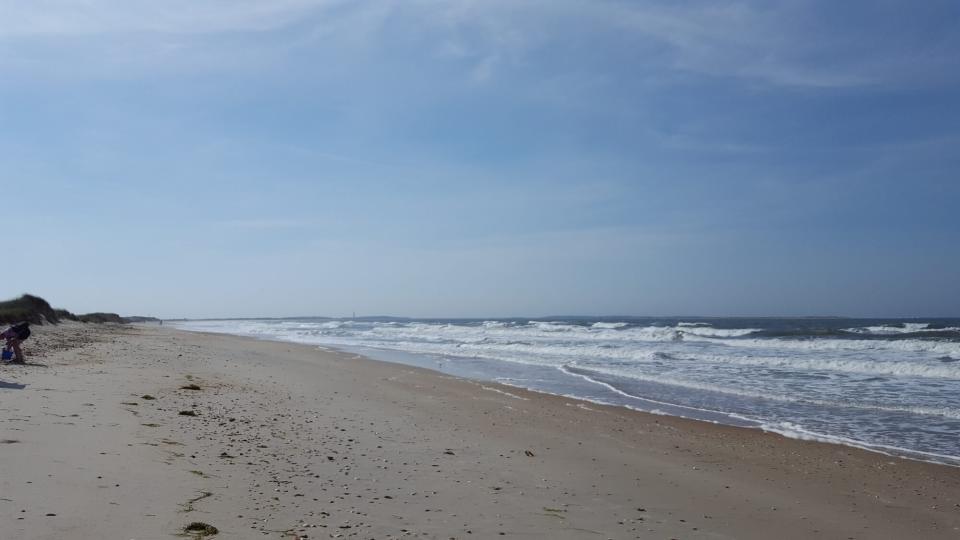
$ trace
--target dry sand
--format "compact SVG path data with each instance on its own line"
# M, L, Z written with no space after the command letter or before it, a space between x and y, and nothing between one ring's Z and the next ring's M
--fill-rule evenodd
M192 521L212 524L223 539L292 538L586 538L758 538L916 539L960 538L960 469L900 459L840 446L791 440L760 432L634 412L499 386L305 346L190 333L155 327L70 324L39 329L26 346L32 365L0 367L0 539L171 539Z

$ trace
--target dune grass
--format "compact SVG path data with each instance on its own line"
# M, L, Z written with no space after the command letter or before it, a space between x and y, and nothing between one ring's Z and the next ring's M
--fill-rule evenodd
M0 302L0 323L11 324L26 321L35 324L42 324L46 322L56 323L60 321L60 317L47 301L39 297L27 294L25 294L20 297L12 300L4 301Z
M131 322L118 314L100 312L76 315L65 309L54 309L45 299L29 294L25 294L17 298L5 301L0 301L0 324L8 325L23 322L28 322L32 324L45 324L49 323L56 324L65 320L78 321L88 323L124 323ZM134 317L137 321L156 320L150 317Z

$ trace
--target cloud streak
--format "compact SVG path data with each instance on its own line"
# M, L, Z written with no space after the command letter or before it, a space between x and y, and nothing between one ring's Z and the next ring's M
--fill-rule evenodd
M475 82L488 82L500 72L523 69L532 56L546 54L582 32L633 58L646 71L664 70L703 76L736 78L769 85L826 89L891 84L904 72L931 79L955 64L956 32L923 33L924 29L906 22L902 28L872 24L877 14L896 15L888 6L857 5L862 14L848 25L836 23L847 15L840 9L817 9L817 2L702 1L684 2L647 1L635 2L560 0L534 0L522 3L493 0L413 0L406 2L326 0L230 0L175 0L164 2L141 0L93 0L81 3L64 0L0 1L0 41L118 36L154 37L170 46L171 36L192 37L286 31L314 37L299 44L307 47L349 45L390 49L400 41L424 41L418 53L469 62L465 75ZM196 42L192 47L212 47L211 42ZM913 40L917 50L902 45ZM589 71L589 65L572 67Z
M173 34L202 34L226 32L265 31L288 25L317 10L329 10L344 4L344 0L272 0L268 2L253 0L220 1L216 0L171 0L160 2L145 0L95 0L84 2L65 0L39 0L35 2L21 2L14 0L2 0L0 10L4 13L0 27L0 37L61 36L80 36L150 32Z

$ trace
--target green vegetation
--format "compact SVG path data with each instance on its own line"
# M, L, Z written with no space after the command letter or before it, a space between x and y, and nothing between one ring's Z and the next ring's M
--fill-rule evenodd
M54 309L55 313L60 320L64 320L79 321L79 317L65 309Z
M78 317L81 322L90 323L114 323L123 324L126 322L120 315L113 313L107 313L97 312L88 314L80 315Z
M65 320L76 321L87 323L115 323L122 324L132 322L145 322L159 320L152 317L135 316L126 318L114 313L104 313L100 312L76 315L65 309L54 309L45 299L29 294L25 294L18 298L0 302L0 324L13 324L25 321L34 324L58 323Z
M59 322L60 318L55 310L51 307L49 303L43 299L29 294L25 294L16 299L0 302L0 323L8 324L12 324L25 321L35 324L43 324L47 322L55 323Z
M160 320L156 317L140 316L129 316L127 317L123 317L124 321L128 323L137 323L152 322L156 322Z

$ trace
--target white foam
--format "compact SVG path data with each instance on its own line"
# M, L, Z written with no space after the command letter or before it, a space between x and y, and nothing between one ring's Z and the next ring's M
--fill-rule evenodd
M764 424L759 427L764 431L774 433L789 438L855 447L865 450L892 456L907 456L960 467L960 455L951 455L913 450L892 445L868 444L862 441L845 437L828 435L808 430L797 424L789 422L778 422L770 424Z
M960 420L960 408L915 406L888 405L872 403L859 403L851 399L840 400L816 399L806 396L796 396L768 391L757 391L733 385L729 383L712 383L661 375L645 375L625 372L619 369L610 367L597 367L585 368L578 366L562 366L565 372L608 386L621 395L632 397L638 397L615 388L584 373L569 371L573 368L598 374L622 377L695 390L699 390L721 394L786 403L793 403L824 406L842 409L857 409L865 411L879 411L891 413L902 413L926 416L935 416Z
M499 321L484 321L481 325L485 328L505 328L509 326L509 324L505 322Z
M798 371L849 373L895 377L912 377L960 379L960 362L943 362L942 358L960 358L960 342L917 340L787 339L728 339L751 334L755 329L730 329L698 328L681 330L673 327L597 328L596 324L610 325L622 323L597 323L592 327L540 322L517 326L495 321L486 321L480 326L419 323L396 325L377 323L360 328L348 328L350 321L284 324L242 321L214 322L204 321L188 325L199 330L221 331L307 343L397 349L413 353L460 356L545 365L555 365L584 358L641 364L665 361L658 353L669 351L675 362L707 364L750 366ZM690 342L692 348L678 349L668 344Z
M882 335L892 335L910 333L935 332L960 332L960 327L934 328L930 328L929 323L904 323L901 325L886 325L850 328L844 330L846 331L856 333Z
M759 329L721 329L705 327L696 327L692 329L688 328L683 329L682 331L684 335L691 335L703 337L736 337L745 336L760 331Z
M623 328L629 325L628 323L622 322L597 322L590 326L596 329L614 329Z
M782 368L791 370L829 373L834 372L853 373L867 375L882 375L894 377L915 377L960 379L960 366L956 363L945 363L937 359L928 359L922 362L914 362L903 360L875 360L866 358L790 356L711 355L690 356L673 355L675 359L693 362L731 364L769 368Z
M572 371L566 366L561 366L561 370L570 375L584 379L592 383L602 386L615 393L629 398L675 408L714 414L718 411L697 407L675 404L639 396L628 393L606 382L591 377L585 374L579 373Z
M730 340L717 340L718 343L734 347L744 347L770 349L810 351L857 351L861 352L888 351L915 353L924 353L942 356L960 357L960 342L912 339L890 340L824 339L793 339L777 338L775 339L742 339L734 341Z

